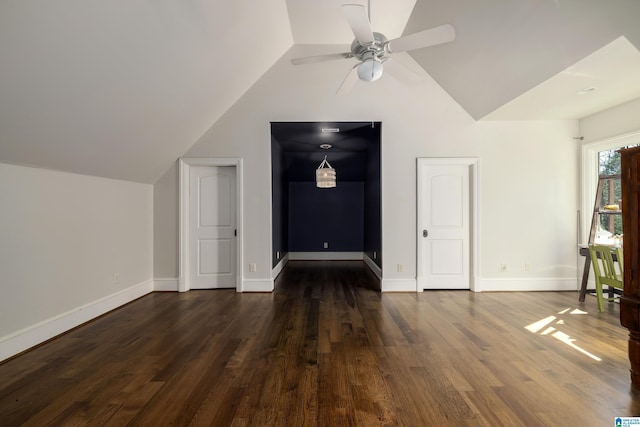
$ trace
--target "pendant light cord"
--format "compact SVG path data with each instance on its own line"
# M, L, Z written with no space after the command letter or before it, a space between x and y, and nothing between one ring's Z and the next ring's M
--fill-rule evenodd
M332 168L328 161L327 160L327 156L325 155L324 159L321 163L317 169L321 169L326 167L327 168Z

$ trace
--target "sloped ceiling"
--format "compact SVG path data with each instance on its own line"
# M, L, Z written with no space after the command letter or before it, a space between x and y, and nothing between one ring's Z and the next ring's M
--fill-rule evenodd
M293 44L335 44L338 53L354 39L339 8L342 0L237 0L131 1L7 0L0 4L0 162L16 163L146 183L152 183L238 100ZM371 0L371 19L374 30L392 38L446 23L454 24L458 37L453 43L410 52L416 61L474 118L506 119L515 117L506 105L622 36L636 49L640 44L640 3L636 0L482 0ZM538 112L554 101L543 96L544 102L536 106ZM600 103L591 109L604 109L611 105ZM345 63L345 74L351 65Z
M456 27L457 39L452 44L410 52L415 60L468 112L476 119L480 119L543 82L556 76L576 63L622 36L626 37L636 48L640 47L640 2L633 0L520 0L516 1L494 0L450 0L446 1L418 0L404 33L410 33L446 22ZM513 114L505 108L502 115L494 115L493 119L510 118ZM602 76L602 80L615 81L619 76ZM554 99L547 99L547 106L555 106ZM613 106L609 103L601 105L601 110ZM526 120L532 117L519 117Z
M449 23L456 29L456 40L452 43L411 51L411 56L476 120L496 120L578 119L639 97L640 27L637 23L640 12L640 2L633 0L618 0L607 2L599 0L526 0L511 1L499 0L431 0L405 1L371 0L371 19L374 30L385 34L389 39ZM294 41L299 44L350 43L353 37L335 5L330 2L308 8L300 7L301 1L289 0ZM579 88L597 86L597 91L583 97L575 93ZM401 21L411 9L404 31L400 31L396 20L390 20L391 15ZM344 65L346 74L351 65ZM328 3L331 15L326 9Z
M482 120L519 120L570 119L583 118L640 97L640 51L623 36L617 39L552 77L486 115Z
M0 161L147 183L152 183L210 127L293 44L285 0L181 1L144 0L75 1L69 0L6 0L0 3Z

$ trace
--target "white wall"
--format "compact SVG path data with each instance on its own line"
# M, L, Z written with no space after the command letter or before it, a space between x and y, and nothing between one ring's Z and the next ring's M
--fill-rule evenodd
M579 145L573 138L577 133L577 121L532 121L528 122L479 122L481 173L480 201L481 205L480 234L480 288L487 290L538 289L576 289L577 241L577 210L579 201L577 163ZM501 271L501 264L506 264L507 271Z
M541 286L559 286L555 279L570 277L575 281L575 227L577 162L572 138L577 130L576 122L494 123L477 123L423 71L424 84L410 88L387 75L374 84L359 83L353 92L345 96L336 96L335 91L352 64L348 61L336 61L295 67L290 64L291 57L336 52L336 46L294 46L186 153L185 157L243 157L245 170L244 229L245 264L242 271L245 279L268 282L271 278L270 253L270 121L382 121L383 289L415 289L416 267L416 157L480 157L480 198L481 238L478 270L489 277L494 277L495 267L504 261L520 265L526 260L533 266L527 277L542 281L526 284L536 290ZM156 259L173 260L174 266L155 267L157 272L177 271L177 257L171 240L178 225L162 212L155 211L156 220L173 226L156 229ZM155 204L169 210L177 204L177 193L172 183L176 178L176 170L172 167L156 185ZM248 263L257 263L257 272L248 272ZM503 277L523 275L515 268ZM404 272L397 272L396 264L404 264ZM405 62L415 65L409 56L404 56Z
M177 198L179 184L177 163L174 163L170 169L154 184L154 193L160 196L154 196L154 264L154 279L177 279L178 275L178 260L179 234L177 229L179 210L178 203L171 198L162 196L166 194L175 194ZM177 281L175 281L175 288L177 291Z
M640 98L637 99L582 119L579 123L580 133L584 138L583 143L593 142L615 137L633 132L640 131Z
M152 185L134 183L0 163L0 198L2 205L0 212L0 292L0 360L7 357L152 290L152 190ZM119 275L119 283L115 283L115 274Z

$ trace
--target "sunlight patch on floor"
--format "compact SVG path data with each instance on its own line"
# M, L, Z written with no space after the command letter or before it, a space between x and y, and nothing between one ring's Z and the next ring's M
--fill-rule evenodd
M550 335L565 344L591 358L597 361L603 360L575 344L576 340L550 324L559 325L564 325L565 323L564 319L559 319L556 315L552 315L525 326L526 329L533 333L540 333L541 336L546 336ZM559 312L558 315L563 315L568 313L571 315L577 315L588 314L587 312L577 309L568 308Z

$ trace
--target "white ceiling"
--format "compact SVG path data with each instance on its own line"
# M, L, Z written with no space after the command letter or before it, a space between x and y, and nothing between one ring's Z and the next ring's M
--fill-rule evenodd
M640 2L636 0L520 0L516 1L494 0L450 0L446 1L424 0L417 2L404 32L410 33L446 22L456 27L457 39L451 44L411 52L414 58L470 115L479 120L543 82L550 79L623 35L636 47L640 47ZM556 105L553 97L531 109L539 110ZM570 114L567 109L562 115L579 116L578 110ZM619 76L603 76L600 80L615 79ZM500 119L496 113L492 119ZM504 118L509 116L506 108Z
M497 109L483 118L483 120L533 120L556 119L579 119L640 97L640 52L624 36L614 41Z
M338 53L354 39L339 7L341 0L244 0L224 1L186 0L178 2L138 1L5 0L0 5L0 162L17 163L152 184L294 44L335 44ZM637 48L640 44L640 3L636 0L511 0L370 0L373 29L391 38L448 23L455 25L458 39L452 43L411 52L412 57L474 118L496 120L582 117L636 95ZM573 104L552 87L556 78L565 88L585 77L577 69L589 63L599 90ZM608 83L619 82L630 78L617 98L604 90ZM626 64L627 77L622 77L616 64Z
M640 13L640 2L633 0L618 0L611 2L596 0L523 0L507 2L503 0L437 0L407 1L371 0L371 18L373 29L386 35L389 39L448 23L454 25L457 35L456 42L411 52L418 63L477 120L511 120L578 119L640 96L640 53L633 44L640 45L640 26L636 24ZM353 37L344 18L339 12L340 1L318 2L289 0L288 5L295 44L351 43ZM599 90L587 97L575 95L575 91L586 86L597 86ZM363 5L367 1L355 1Z
M346 3L368 5L368 0L287 0L287 6L289 14L294 43L299 44L349 44L353 41L354 36L339 6ZM370 17L373 30L384 34L390 39L401 36L417 0L370 0L371 7Z
M141 182L152 183L208 129L256 81L290 48L293 43L285 0L181 1L138 0L81 1L63 0L4 0L0 5L0 161Z

